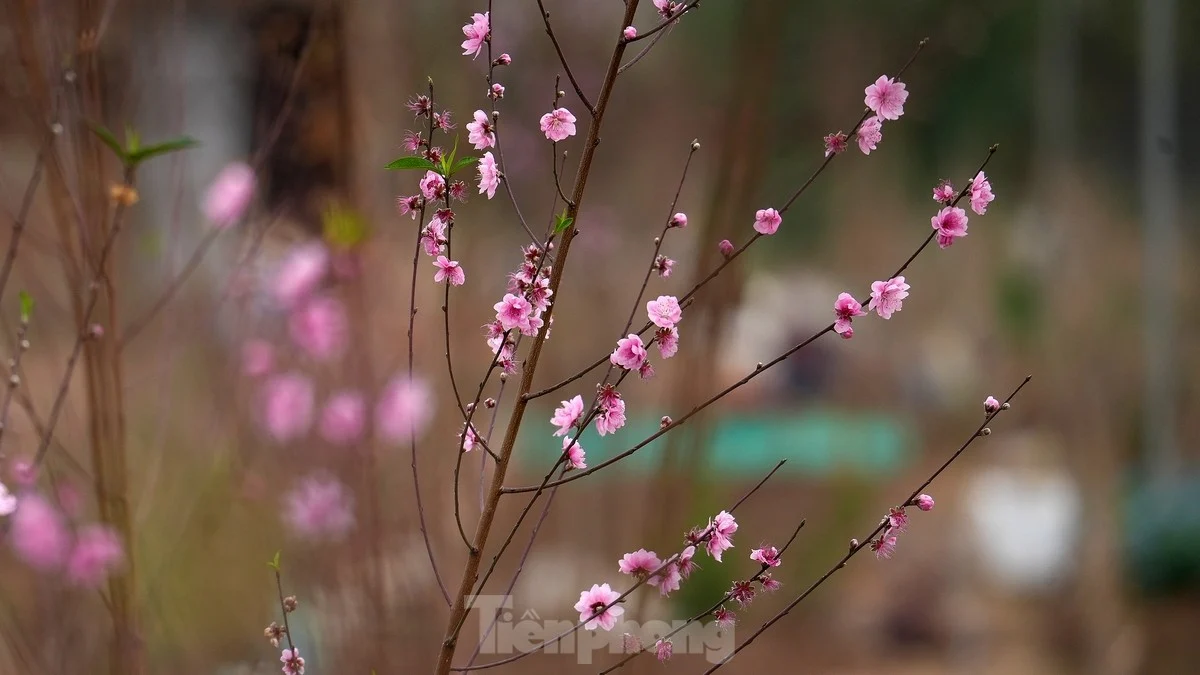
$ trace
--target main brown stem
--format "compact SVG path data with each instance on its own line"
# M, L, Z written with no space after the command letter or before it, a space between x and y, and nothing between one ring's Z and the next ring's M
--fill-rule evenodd
M528 402L524 396L531 390L533 379L554 309L553 303L548 309L545 323L534 341L524 367L518 396L503 439L481 517L476 529L473 546L468 555L459 588L454 598L435 672L439 675L446 675L450 672L458 638L458 632L467 611L467 596L472 592L478 573L484 548L492 527L512 452ZM595 107L595 113L587 134L567 215L574 220L577 216L599 141L599 133L625 48L625 41L617 40ZM576 231L573 226L566 230L551 276L552 297L557 297L568 253ZM629 0L621 26L631 25L639 0Z

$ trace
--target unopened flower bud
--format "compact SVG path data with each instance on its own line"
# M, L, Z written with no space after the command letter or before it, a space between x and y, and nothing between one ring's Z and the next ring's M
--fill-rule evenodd
M982 430L981 435L985 436L989 436L991 433L991 429L986 427Z
M495 65L502 66L506 66L511 64L512 60L511 56L507 53L503 53L494 61Z
M1011 406L1010 407L1010 403L1006 402L1001 405L1001 409L1004 410L1009 410Z
M624 28L622 33L625 40L632 40L637 37L637 28L631 25Z
M677 213L672 216L669 225L671 227L676 227L683 228L687 226L688 220L686 214L682 213Z
M991 414L997 412L1000 408L1000 404L993 396L988 396L984 402L984 409L986 414Z
M664 429L670 426L674 422L670 416L663 416L660 421L660 428Z
M852 538L849 543L849 550L853 551L859 548L860 544L856 538Z
M120 184L114 184L110 189L110 197L116 203L126 207L132 206L138 202L139 198L137 190L130 185Z
M475 408L475 402L471 402L466 405L466 411L468 412L472 412Z
M700 149L701 145L698 140L694 140L691 146L693 151L697 151Z
M916 498L915 503L918 508L922 511L928 512L934 507L935 503L933 498L927 494L922 494Z
M89 327L88 334L90 338L97 339L101 339L104 335L104 329L102 325L98 323L94 323Z
M288 613L294 612L297 609L298 603L296 596L292 595L284 598L283 603L284 610Z
M721 241L718 246L720 252L724 257L728 258L732 255L734 251L734 247L730 241L726 239Z
M490 409L495 408L497 403L494 398L488 397L490 398L485 399L484 403L486 408Z

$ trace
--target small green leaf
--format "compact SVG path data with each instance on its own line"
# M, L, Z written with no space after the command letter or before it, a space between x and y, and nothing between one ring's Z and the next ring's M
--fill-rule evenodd
M130 148L127 157L130 164L137 164L154 157L188 149L199 146L199 142L192 138L184 136L179 138L173 139L154 145L138 149Z
M267 563L269 567L270 567L278 571L280 570L280 560L281 552L277 550L274 555L273 560Z
M141 149L139 134L134 130L132 126L127 124L125 134L126 142L125 147L127 156L137 152Z
M444 167L452 167L456 160L458 144L459 140L457 135L454 140L454 144L451 152L448 158L444 163Z
M30 319L34 305L34 301L32 297L28 292L21 290L19 293L20 309L20 318L23 323L27 323Z
M86 123L90 130L104 143L110 148L123 163L126 161L126 153L113 133L103 126L95 122L87 121Z
M384 167L389 170L433 170L437 167L426 158L415 156L400 157Z
M450 173L452 175L463 169L472 165L479 161L478 158L472 157L464 157L456 162L451 168Z
M567 215L567 211L565 208L562 213L555 216L556 222L554 233L557 235L563 232L573 224L573 218Z

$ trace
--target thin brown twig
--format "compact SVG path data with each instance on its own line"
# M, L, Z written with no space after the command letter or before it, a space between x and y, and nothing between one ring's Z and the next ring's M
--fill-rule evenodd
M662 20L660 23L650 30L625 41L628 43L633 43L650 37L662 31L680 20L683 15L695 8L699 5L700 0L692 0L685 5L674 15L671 18Z
M597 115L596 108L591 103L583 92L575 77L555 36L550 21L550 13L546 11L542 0L536 0L544 23L546 32L552 43L562 66L578 97L593 118Z

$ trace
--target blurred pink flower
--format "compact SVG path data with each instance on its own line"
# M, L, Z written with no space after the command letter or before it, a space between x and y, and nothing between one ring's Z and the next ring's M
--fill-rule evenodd
M124 562L124 554L119 537L111 528L101 525L91 525L80 530L67 562L66 575L70 582L81 587L94 588L98 587Z
M33 487L36 483L38 475L38 470L31 460L21 458L13 461L10 470L10 475L17 485L24 487Z
M887 120L895 120L904 114L903 107L908 95L905 84L881 75L875 82L864 90L866 95L864 101L868 108L874 112L880 117Z
M672 657L673 651L673 646L671 640L666 638L657 640L655 647L656 658L661 662L666 662Z
M329 295L319 295L312 298L293 311L289 319L289 332L293 342L314 359L324 361L339 358L344 352L348 343L349 327L344 306L338 299Z
M682 319L682 311L676 297L672 296L660 296L656 299L647 302L647 313L650 321L660 328L670 329Z
M18 504L18 500L16 496L12 494L4 484L0 482L0 517L8 516L16 511Z
M489 38L490 26L489 13L474 13L471 18L471 23L464 25L462 31L466 38L460 45L464 50L463 55L472 55L475 59L482 50L485 43Z
M619 571L623 574L629 575L639 579L644 578L661 566L662 562L654 552L639 548L636 552L626 553L618 563Z
M561 402L561 406L555 409L551 422L554 426L559 427L553 436L562 436L568 433L569 429L582 418L584 410L584 404L581 396L577 395L569 400Z
M628 337L620 339L617 347L610 356L610 360L613 364L629 370L637 370L648 356L640 337L636 334L629 334Z
M861 305L851 294L843 292L839 294L834 306L835 316L834 331L843 337L848 339L853 336L852 317L862 316L866 314L862 309Z
M351 495L342 483L328 474L315 474L304 478L293 490L286 495L283 517L290 529L299 537L310 540L341 540L355 524Z
M671 563L661 572L656 576L652 577L647 583L658 588L661 596L666 598L670 593L679 590L683 577L677 561Z
M588 590L581 592L579 601L574 605L574 609L580 613L580 622L586 622L583 627L587 630L594 630L599 627L606 631L611 630L615 625L618 617L624 613L624 608L617 604L605 609L608 604L615 603L621 594L612 590L608 583L603 584L595 584Z
M354 391L344 391L333 394L327 401L322 412L319 425L319 432L322 438L331 444L343 446L358 442L363 436L366 419L366 400L361 393Z
M492 125L491 117L484 110L476 110L473 115L474 121L467 124L466 127L469 133L468 140L478 150L483 150L495 146L495 137Z
M11 519L9 537L15 552L26 563L32 567L41 571L47 571L59 568L63 563L70 544L70 536L60 513L47 501L37 493L30 492L20 496L17 508Z
M663 19L669 19L676 15L681 9L680 3L673 0L653 0L654 5Z
M764 591L773 592L782 587L782 583L777 580L770 574L763 574L759 580L762 585Z
M761 234L766 235L772 235L777 231L782 222L782 216L776 209L772 208L762 209L757 211L755 217L754 229Z
M451 285L456 286L460 286L465 283L465 273L459 262L449 260L443 255L438 255L434 264L438 267L438 271L434 274L434 283L440 283L445 280Z
M432 393L421 379L411 379L406 375L396 375L383 390L376 408L376 423L378 435L392 443L409 443L411 436L421 436L434 414Z
M569 436L563 438L563 449L566 456L564 464L566 469L574 469L581 470L587 468L585 451L579 441Z
M245 163L235 162L222 169L208 189L204 197L203 210L205 216L215 227L224 228L237 222L245 212L249 205L254 193L256 179L253 169Z
M291 307L309 295L323 280L328 269L329 255L325 246L318 242L295 246L282 263L275 277L274 284L274 294L283 306Z
M889 319L893 313L901 310L903 301L909 294L910 285L905 282L905 277L900 276L884 281L876 281L872 283L871 299L869 303L869 309L875 311L882 319Z
M558 108L553 111L542 116L540 120L539 127L548 139L555 142L561 141L576 134L576 117L565 108Z
M265 382L262 390L263 400L263 423L268 434L277 442L284 443L297 440L307 433L312 422L314 403L314 385L309 378L296 372L274 375Z
M947 206L940 210L936 215L931 218L931 225L937 232L938 245L942 248L948 248L956 238L967 236L968 218L965 211L960 208Z
M242 345L242 371L245 376L256 377L268 374L272 370L274 363L274 348L267 340L257 339L251 339Z
M856 133L856 141L861 152L866 155L877 149L877 145L882 139L882 120L877 116L873 116L862 123L859 127Z
M984 172L980 171L976 177L972 180L970 188L970 201L972 210L979 215L985 215L988 205L995 199L990 183L987 179Z
M499 186L500 178L500 174L495 160L491 152L486 152L479 161L477 168L479 175L479 194L486 193L489 200L493 198Z

